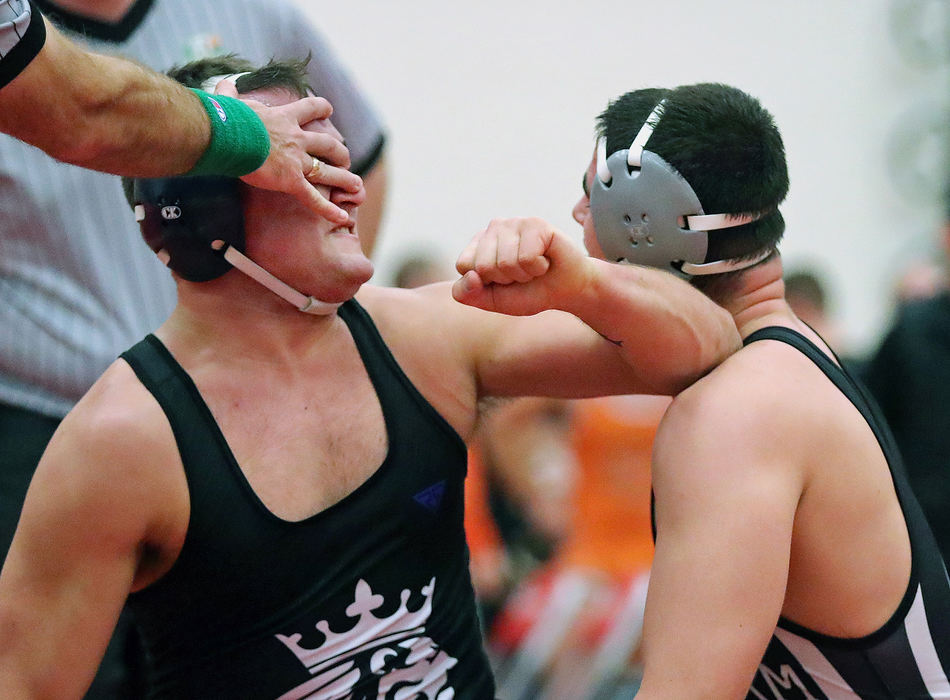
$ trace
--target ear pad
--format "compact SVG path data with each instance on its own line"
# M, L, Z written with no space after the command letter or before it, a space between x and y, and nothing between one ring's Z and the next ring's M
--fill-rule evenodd
M210 246L213 241L221 239L243 253L245 245L243 214L238 180L231 178L194 176L156 179L135 179L133 187L133 203L142 207L138 216L142 233L147 244L157 253L164 250L168 257L167 266L187 281L200 282L212 280L232 269L221 253Z
M644 149L641 158L641 167L631 169L627 163L628 149L612 153L606 160L611 178L606 184L596 174L591 185L590 206L598 242L606 258L612 261L623 261L655 267L678 273L681 262L703 263L707 253L708 239L706 231L691 231L685 227L684 217L703 213L699 200L688 183L661 157Z

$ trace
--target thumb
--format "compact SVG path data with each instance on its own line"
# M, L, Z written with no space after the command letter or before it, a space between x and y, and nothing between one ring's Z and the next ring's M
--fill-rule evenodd
M453 284L452 289L453 298L460 303L480 308L488 308L492 297L491 292L483 283L480 277L476 271L472 270L467 272Z
M234 81L229 79L224 79L219 81L215 87L214 94L226 96L238 99L239 95Z

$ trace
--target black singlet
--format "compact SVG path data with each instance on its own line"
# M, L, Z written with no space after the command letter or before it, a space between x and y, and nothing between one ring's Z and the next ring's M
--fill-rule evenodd
M273 515L254 494L192 380L153 335L122 355L166 412L181 453L190 494L191 517L181 554L166 576L129 599L149 651L153 698L355 698L426 697L482 700L494 697L494 685L480 636L463 526L463 482L466 470L466 449L462 440L412 385L389 352L368 314L353 300L338 310L354 339L380 401L389 437L389 453L380 468L350 495L324 511L300 522L287 522Z
M909 531L912 553L912 571L905 595L896 612L880 629L864 638L844 639L822 635L781 617L746 700L901 699L950 698L950 583L933 535L907 482L895 443L875 404L863 387L804 336L785 327L770 327L759 330L746 338L744 344L770 339L787 343L807 356L858 409L874 433L888 462L897 496Z

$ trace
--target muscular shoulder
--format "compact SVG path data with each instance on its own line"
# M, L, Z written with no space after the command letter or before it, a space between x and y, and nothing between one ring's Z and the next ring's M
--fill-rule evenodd
M411 289L370 285L364 285L355 297L373 317L377 325L385 325L391 322L399 323L406 322L427 322L433 317L440 317L447 322L451 321L452 313L445 317L445 312L455 305L459 306L452 297L450 281L434 283Z
M451 296L451 283L444 282L413 289L390 288L363 286L356 298L370 314L381 335L400 366L423 396L444 416L460 435L466 438L472 427L478 398L474 365L479 339L489 337L493 334L479 330L491 324L493 315L458 303Z
M730 477L740 480L755 472L760 473L767 469L794 469L800 455L796 448L806 442L821 409L816 413L813 391L824 392L827 382L810 361L792 348L778 343L758 342L740 350L705 377L677 396L672 403L660 426L655 444L655 465L658 472L691 473L691 478L697 478L703 470L711 472L719 482Z
M710 425L718 429L722 424L735 423L747 427L750 422L754 423L763 416L750 410L780 405L783 401L776 393L777 384L783 384L783 373L779 368L776 358L768 348L750 346L742 349L728 358L711 372L675 397L668 413L669 418ZM712 421L699 420L711 417Z
M42 492L53 507L75 508L74 517L79 521L88 516L104 528L109 527L108 519L145 537L158 521L164 518L163 510L170 503L159 496L172 494L180 479L177 471L168 467L178 459L173 434L159 406L123 361L117 361L104 374L66 417L54 435L38 467L36 481L45 486ZM55 499L62 491L56 485L61 485L69 495L69 500L57 503Z
M170 435L170 429L157 402L138 380L129 366L121 360L114 363L94 384L63 422L60 432L77 447L96 453L108 453L117 457L138 456L145 450L153 450L164 444Z

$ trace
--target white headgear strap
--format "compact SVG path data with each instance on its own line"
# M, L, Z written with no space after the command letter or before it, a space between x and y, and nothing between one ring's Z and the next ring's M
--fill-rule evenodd
M213 94L218 84L224 80L231 80L236 83L236 80L242 76L250 74L249 72L240 72L242 73L226 74L214 76L207 79L201 84L200 89L206 92Z

